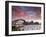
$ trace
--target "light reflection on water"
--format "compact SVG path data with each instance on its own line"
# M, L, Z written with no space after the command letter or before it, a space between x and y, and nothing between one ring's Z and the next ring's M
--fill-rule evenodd
M23 25L25 26L21 28L21 30L24 29L24 31L29 30L40 30L41 26L42 25Z

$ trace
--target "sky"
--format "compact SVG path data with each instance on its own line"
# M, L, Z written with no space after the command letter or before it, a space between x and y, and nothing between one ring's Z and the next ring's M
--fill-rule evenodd
M20 19L31 20L41 20L41 7L37 7L27 6L12 6L12 18L13 20Z

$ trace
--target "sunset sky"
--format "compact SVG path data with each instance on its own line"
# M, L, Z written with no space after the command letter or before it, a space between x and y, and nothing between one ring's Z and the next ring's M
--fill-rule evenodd
M31 20L41 20L41 7L37 7L25 6L12 6L12 20L20 19Z

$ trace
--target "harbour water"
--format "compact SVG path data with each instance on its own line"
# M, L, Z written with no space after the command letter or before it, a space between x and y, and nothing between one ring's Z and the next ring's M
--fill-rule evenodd
M23 25L25 26L20 29L22 30L23 28L24 31L29 30L40 30L41 26L42 25Z

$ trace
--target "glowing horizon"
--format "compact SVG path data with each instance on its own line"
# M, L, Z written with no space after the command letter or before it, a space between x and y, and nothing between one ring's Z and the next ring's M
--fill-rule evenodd
M35 21L40 22L41 22L41 7L32 7L28 6L30 7L26 6L12 6L12 21L19 19L23 19L29 21L29 23L32 19L35 23Z

